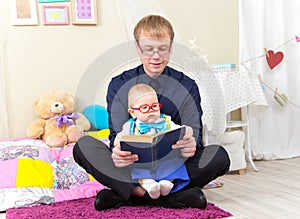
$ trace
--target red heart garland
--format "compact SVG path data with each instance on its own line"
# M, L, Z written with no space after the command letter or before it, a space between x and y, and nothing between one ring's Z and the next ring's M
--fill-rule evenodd
M274 51L270 50L268 50L266 56L267 62L271 70L275 67L282 61L284 56L282 52L278 52L274 54Z

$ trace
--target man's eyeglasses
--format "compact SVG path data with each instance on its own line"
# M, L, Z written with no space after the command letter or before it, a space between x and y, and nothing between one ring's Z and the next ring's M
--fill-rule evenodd
M137 108L135 108L131 107L132 110L138 110L142 113L144 113L144 114L149 112L151 108L153 112L155 112L161 109L162 105L161 103L157 102L158 103L153 103L151 106L147 104L144 104L140 106Z
M169 55L170 53L170 46L172 45L164 45L157 48L150 46L146 46L146 47L142 49L138 41L137 44L139 48L143 55L148 56L146 57L151 57L156 53L160 55L161 57L165 57Z

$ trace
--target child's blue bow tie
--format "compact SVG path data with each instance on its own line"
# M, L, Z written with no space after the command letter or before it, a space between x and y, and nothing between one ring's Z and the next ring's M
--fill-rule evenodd
M139 126L139 130L141 134L146 134L144 133L150 132L148 131L152 128L158 131L159 132L166 130L166 125L165 121L160 121L162 122L147 124L149 123L140 123Z

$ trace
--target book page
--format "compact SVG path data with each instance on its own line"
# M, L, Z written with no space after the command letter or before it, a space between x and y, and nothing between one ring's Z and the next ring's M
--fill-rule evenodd
M148 135L124 135L126 136L122 136L120 139L120 141L131 142L144 142L151 143L153 139L154 136Z

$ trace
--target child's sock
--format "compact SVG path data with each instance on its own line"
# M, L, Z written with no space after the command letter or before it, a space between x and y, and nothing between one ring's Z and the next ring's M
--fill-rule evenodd
M153 179L140 179L139 182L141 186L142 187L148 192L149 196L153 199L155 199L159 198L160 194L160 184Z
M168 195L172 189L174 185L171 181L167 180L162 180L159 182L160 188L160 194L164 196Z

